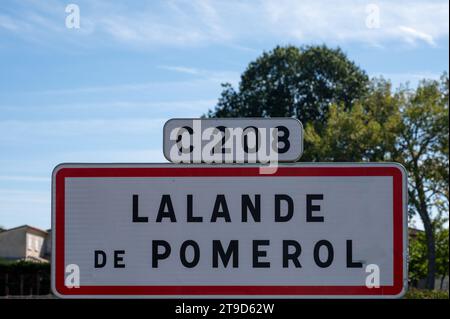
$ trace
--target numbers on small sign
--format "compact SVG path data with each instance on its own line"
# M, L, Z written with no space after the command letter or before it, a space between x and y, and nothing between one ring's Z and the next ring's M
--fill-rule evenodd
M177 135L176 143L178 147L180 153L192 153L194 147L192 144L192 142L189 142L189 147L186 151L186 149L183 145L183 134L187 132L190 136L190 138L193 134L193 130L191 127L187 126L183 126L179 132L178 137Z
M217 131L214 131L220 133L222 137L221 140L221 142L216 144L213 148L212 150L212 154L216 154L216 152L219 153L224 154L229 152L230 151L225 148L227 142L230 138L230 136L229 132L225 126L220 126L216 127Z
M259 151L260 145L260 132L257 127L253 126L249 126L243 129L244 136L244 152L248 154L250 150L250 153L256 153ZM254 147L249 148L248 144L249 136L248 134L251 132L245 132L249 129L252 129L255 135Z
M276 139L274 139L274 142L277 142L277 150L278 154L282 154L287 152L290 148L290 141L289 143L290 132L288 128L284 126L277 126L276 128L278 129L278 133L280 132L284 134L280 136L279 133ZM281 149L279 146L280 142L283 143L283 147Z
M245 153L257 153L261 146L261 130L254 126L249 126L243 129L243 149ZM273 151L277 152L279 154L283 154L289 151L291 145L289 140L290 136L290 130L285 126L277 126L273 132L274 136L273 142L271 146ZM194 149L192 142L192 137L194 132L191 126L183 126L179 131L175 142L176 142L180 153L192 153ZM226 147L231 138L230 129L224 126L217 126L214 131L221 136L220 142L215 144L212 149L212 154L220 153L225 154L230 152L230 149ZM253 132L256 140L250 148L249 146L249 134ZM186 132L189 136L189 147L185 145Z

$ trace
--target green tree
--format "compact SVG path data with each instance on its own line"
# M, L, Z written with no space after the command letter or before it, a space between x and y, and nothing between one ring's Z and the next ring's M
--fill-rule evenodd
M409 236L409 279L413 286L416 286L419 280L425 278L427 274L427 247L426 242L425 233L421 231L418 231Z
M435 220L436 220L434 227L435 228L436 250L436 272L440 279L440 289L443 289L443 284L445 277L449 275L449 229L445 226L448 222L448 217L442 217L438 216Z
M352 108L347 110L344 104L332 104L322 132L318 132L312 123L307 124L305 130L305 139L310 147L304 153L310 153L310 158L322 161L335 161L339 162L356 161L376 161L391 160L391 156L395 149L395 143L401 121L399 107L400 100L391 94L391 83L383 79L373 79L369 87L368 93L355 102Z
M354 101L366 93L369 81L366 73L357 66L339 49L331 49L325 46L307 46L299 48L292 46L278 47L271 51L263 53L262 56L251 62L241 77L238 92L229 84L225 84L217 105L214 111L209 111L207 116L212 117L297 117L304 125L311 123L320 134L324 121L326 120L330 103L342 104L345 109L349 109Z
M401 93L402 104L400 109L402 121L400 127L400 131L396 144L396 149L393 159L403 164L409 173L409 209L411 215L418 214L424 226L427 248L427 273L426 288L434 289L436 270L436 243L433 214L433 209L442 208L448 213L448 174L449 164L448 141L449 128L448 115L448 77L445 73L439 81L422 81L415 91L404 89Z
M418 231L411 234L409 240L409 278L413 285L416 285L420 279L426 278L427 274L427 240L424 231ZM438 214L434 219L434 235L436 242L436 273L439 277L440 281L439 289L443 289L443 282L445 278L449 273L449 230L446 225L449 219Z

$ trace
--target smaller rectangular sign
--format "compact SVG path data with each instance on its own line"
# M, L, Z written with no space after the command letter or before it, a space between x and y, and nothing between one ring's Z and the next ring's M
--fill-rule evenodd
M293 118L261 118L189 119L185 119L171 119L165 123L163 133L163 152L167 160L176 163L258 163L281 162L297 162L303 153L303 128L301 122Z

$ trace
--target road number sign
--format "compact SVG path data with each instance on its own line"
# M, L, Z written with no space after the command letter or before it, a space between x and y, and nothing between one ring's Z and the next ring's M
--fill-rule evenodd
M400 297L405 291L407 274L406 267L407 228L406 209L406 173L398 164L315 164L282 164L274 175L259 175L259 165L208 166L202 165L145 164L61 164L53 172L52 220L53 224L52 280L53 292L62 297L192 297L300 297L321 296L344 297Z
M270 161L285 162L295 162L301 157L303 150L303 125L295 118L230 118L228 119L171 119L165 123L163 131L163 149L164 155L169 161L177 163L231 163L235 162L246 163L266 163Z

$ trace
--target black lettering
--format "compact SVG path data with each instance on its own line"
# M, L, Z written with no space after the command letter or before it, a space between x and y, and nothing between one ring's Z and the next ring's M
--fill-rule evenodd
M249 153L257 153L260 147L261 142L260 133L259 129L257 127L253 126L249 126L243 129L244 141L244 152L248 154ZM248 134L250 133L246 133L247 128L248 129L252 129L254 131L255 137L255 143L254 147L250 148L248 146Z
M230 242L226 251L226 253L223 248L220 240L213 240L213 268L218 268L218 259L219 255L225 268L226 268L228 264L231 257L232 256L233 256L233 260L232 267L237 269L238 265L238 240L230 240Z
M200 249L198 245L195 241L191 240L184 241L180 248L180 259L183 266L187 268L191 268L195 267L198 263L200 258ZM186 256L186 251L189 246L193 247L194 253L194 254L193 258L191 262L187 261Z
M193 195L189 194L188 196L187 194L187 222L202 222L203 220L204 219L200 216L193 216Z
M263 262L259 261L259 257L266 257L267 255L267 251L261 250L259 250L259 246L265 246L270 245L270 241L268 240L253 240L252 244L253 246L253 268L269 268L270 266L270 262Z
M107 256L105 252L102 250L95 250L94 253L94 268L103 268L106 264L107 260ZM102 258L101 263L99 260L100 255Z
M276 194L275 197L275 222L286 222L290 220L292 218L294 210L294 206L292 198L290 196L283 194ZM287 210L286 215L282 216L281 213L281 201L286 201L288 206Z
M224 195L217 195L213 211L211 218L211 222L216 222L218 217L223 218L224 218L226 222L231 222L231 220L226 200Z
M125 254L125 250L115 250L114 253L114 268L125 268L125 264L123 262L123 255Z
M278 132L282 132L284 134L281 136L278 135L278 143L282 142L283 143L283 147L282 148L278 147L278 153L281 154L285 153L289 150L290 146L289 138L290 134L290 131L284 126L277 126Z
M289 266L289 260L292 260L293 263L296 268L301 268L301 265L299 261L299 257L302 251L301 246L297 241L293 240L283 240L283 268L288 268ZM289 247L294 247L294 252L289 252Z
M252 216L252 217L255 222L260 222L261 220L261 204L260 206L261 199L261 195L257 194L255 196L255 204L253 204L251 200L249 195L243 194L245 195L242 195L241 205L242 215L242 222L247 222L248 218L248 212L249 210Z
M171 252L171 248L168 242L163 240L153 240L152 243L152 267L154 268L158 268L158 260L162 260L168 258ZM164 248L164 251L161 253L159 253L159 248L160 246Z
M142 222L148 222L148 217L139 216L139 211L138 207L139 199L139 195L135 194L133 194L132 199L132 221L137 223Z
M182 142L183 135L184 131L181 130L183 130L187 131L189 135L193 136L193 130L192 128L188 126L183 126L185 127L180 128L179 133L178 137L177 135L176 143L178 147L180 153L184 154L188 153L192 153L194 147L192 144L191 136L190 139L189 148L187 149L183 147Z
M309 222L323 222L325 217L321 216L314 216L313 217L312 212L316 211L320 211L320 206L318 205L312 205L312 201L315 200L323 200L323 194L307 194L306 197L306 203L307 201L306 210L306 221Z
M219 126L215 128L220 132L222 136L221 143L218 143L212 148L212 154L220 153L224 154L226 153L230 153L230 149L226 148L225 147L227 139L231 138L230 137L229 130L224 126ZM220 144L221 144L221 149L219 149Z
M330 266L332 264L334 257L334 252L332 244L329 241L325 240L321 240L316 243L316 244L314 248L314 258L315 262L318 266L322 268L326 268ZM327 248L328 254L326 261L321 261L320 256L320 250L323 245Z
M364 265L360 262L354 262L353 259L352 255L353 249L352 240L347 240L346 243L346 252L347 268L362 268L363 266Z
M161 201L156 220L156 222L161 222L163 218L170 218L171 223L172 222L176 222L176 219L175 214L170 196L171 195L163 195L161 199ZM165 209L167 205L167 212Z

